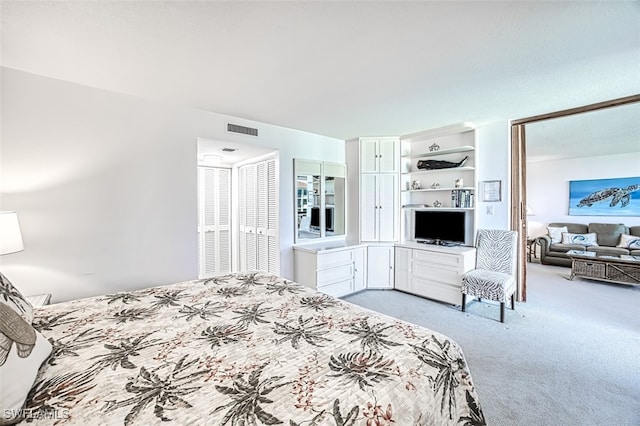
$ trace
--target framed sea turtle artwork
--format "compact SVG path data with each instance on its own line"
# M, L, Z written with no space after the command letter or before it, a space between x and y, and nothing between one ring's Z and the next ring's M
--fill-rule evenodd
M586 180L569 181L569 215L578 216L640 216L640 177L626 177L624 178L617 178Z

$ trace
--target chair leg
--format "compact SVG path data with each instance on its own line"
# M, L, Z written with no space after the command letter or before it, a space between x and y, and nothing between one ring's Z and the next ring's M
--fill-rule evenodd
M505 304L504 302L500 302L500 322L503 323L504 323L505 311Z
M462 312L465 312L466 310L466 294L464 293L462 293L462 301L461 306Z
M515 310L515 295L514 293L511 297L511 309L514 310Z

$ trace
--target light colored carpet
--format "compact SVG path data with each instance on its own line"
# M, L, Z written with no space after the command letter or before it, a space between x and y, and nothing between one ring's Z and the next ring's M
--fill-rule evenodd
M621 285L581 279L568 280L569 268L530 263L528 270L528 291L526 303L517 303L515 312L506 308L506 323L499 323L499 305L472 302L464 313L456 306L436 302L395 291L366 291L343 298L352 303L441 332L458 342L464 351L487 421L489 425L625 425L640 426L640 286Z

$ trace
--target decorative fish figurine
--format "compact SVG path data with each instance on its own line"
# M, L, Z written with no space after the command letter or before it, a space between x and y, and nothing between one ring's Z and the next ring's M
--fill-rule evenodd
M419 160L416 166L420 169L430 170L450 168L461 167L465 164L469 157L467 156L458 163L442 160Z

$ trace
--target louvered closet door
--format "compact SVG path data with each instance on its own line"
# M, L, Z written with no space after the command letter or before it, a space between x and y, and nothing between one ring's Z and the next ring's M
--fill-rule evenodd
M256 233L257 223L257 197L256 174L256 164L244 166L240 168L241 182L240 194L241 204L240 243L240 270L249 271L257 270L257 259L256 255L257 245Z
M230 238L231 228L231 173L230 169L203 167L198 167L199 186L198 207L199 257L200 277L208 277L231 272L231 242Z
M277 179L276 160L268 160L251 165L245 166L239 169L240 180L240 269L245 270L257 270L279 274L279 261L278 206Z
M270 160L266 162L267 166L267 191L268 196L267 203L268 207L267 216L267 227L266 231L268 251L267 258L267 271L271 273L279 275L280 271L279 262L279 243L278 220L278 213L277 209L278 205L277 177L276 160Z

